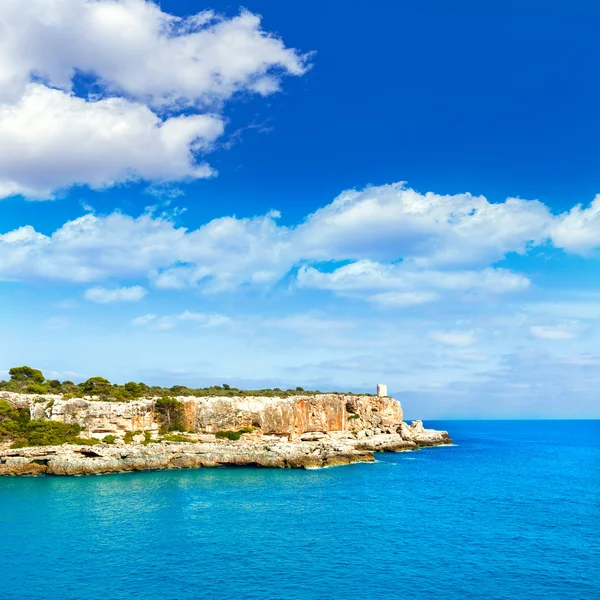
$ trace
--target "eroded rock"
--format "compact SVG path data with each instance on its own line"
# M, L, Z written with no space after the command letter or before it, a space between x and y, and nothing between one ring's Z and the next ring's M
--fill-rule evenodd
M79 424L84 430L81 436L101 438L109 434L117 436L116 443L87 446L66 445L61 446L14 449L0 446L0 475L78 475L146 470L251 465L263 467L296 468L307 469L375 461L374 452L396 452L452 443L448 433L424 428L420 420L408 425L402 421L402 409L399 402L388 397L325 394L286 397L182 397L178 398L184 405L186 428L195 433L186 435L190 441L149 443L144 434L133 435L134 444L122 439L127 432L150 432L152 438L157 438L159 422L155 413L155 400L150 398L127 402L100 402L89 398L64 400L60 396L40 397L2 393L0 397L4 397L16 406L29 407L32 417ZM214 434L220 431L238 431L245 428L252 430L236 441L217 439Z

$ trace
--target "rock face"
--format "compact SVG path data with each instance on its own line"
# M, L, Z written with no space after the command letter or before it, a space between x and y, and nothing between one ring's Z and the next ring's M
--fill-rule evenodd
M287 397L258 397L250 396L228 397L177 397L184 406L186 430L212 433L224 430L238 430L249 426L265 434L285 435L291 440L296 440L305 432L357 431L363 429L395 430L402 421L402 409L399 402L389 397L363 396L332 394L318 394ZM154 408L155 399L144 399L127 402L105 402L82 398L63 400L61 396L40 396L0 393L0 395L16 406L29 406L32 419L46 419L69 423L77 423L83 428L87 437L101 438L108 434L121 435L128 431L148 431L157 432L159 428Z
M116 443L87 446L69 445L14 449L0 447L0 475L33 475L40 474L73 475L143 470L242 465L313 468L374 461L374 452L396 452L452 443L448 433L425 429L420 420L408 425L403 422L400 403L389 397L326 394L285 397L178 397L184 406L185 425L189 432L184 442L158 441L159 424L154 399L143 399L130 402L100 402L89 399L63 399L59 396L36 397L4 393L0 395L16 406L29 406L32 419L46 419L82 425L82 436L100 438L110 434L117 437ZM153 442L126 444L122 439L126 432L149 431ZM252 433L246 433L237 441L216 438L214 432L238 430L251 427ZM138 443L144 436L136 436Z

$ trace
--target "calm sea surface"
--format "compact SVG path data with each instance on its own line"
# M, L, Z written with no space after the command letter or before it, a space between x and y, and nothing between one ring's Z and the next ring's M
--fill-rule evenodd
M248 468L158 472L74 478L0 478L0 598L4 600L239 599L300 600L355 599L523 599L600 600L600 421L526 422L429 422L425 425L449 430L457 445L408 453L379 455L379 463L310 471L252 469Z

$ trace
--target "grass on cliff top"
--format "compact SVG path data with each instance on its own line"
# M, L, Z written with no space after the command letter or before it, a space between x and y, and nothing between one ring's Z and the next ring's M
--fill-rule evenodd
M37 420L31 420L29 409L17 409L13 407L6 401L0 399L0 441L11 441L13 448L18 448L34 446L43 446L60 445L66 443L87 445L98 444L99 440L79 438L81 427L76 424L67 424L55 421Z
M181 396L210 397L219 396L245 396L290 397L298 395L314 395L322 393L318 390L306 390L301 387L284 390L277 388L254 390L243 390L232 387L227 384L218 385L202 388L191 388L186 386L176 385L168 388L159 386L150 386L142 382L129 382L122 385L112 383L108 380L99 376L92 377L83 382L76 384L71 381L47 380L40 370L26 366L14 367L9 370L10 381L0 381L0 391L6 391L41 395L48 394L62 394L67 398L86 397L106 401L127 401L145 397L154 397L159 398ZM329 392L332 393L353 395L353 392Z

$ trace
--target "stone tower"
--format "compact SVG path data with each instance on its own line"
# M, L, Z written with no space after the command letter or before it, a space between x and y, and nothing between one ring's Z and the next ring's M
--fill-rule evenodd
M385 397L388 395L387 390L387 385L383 384L377 384L377 395L380 397Z

